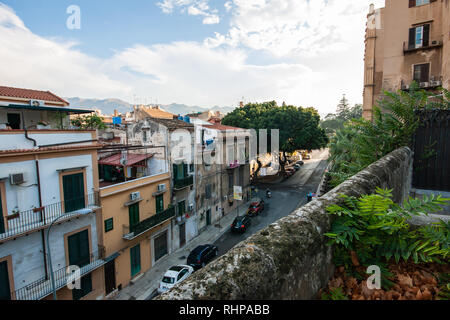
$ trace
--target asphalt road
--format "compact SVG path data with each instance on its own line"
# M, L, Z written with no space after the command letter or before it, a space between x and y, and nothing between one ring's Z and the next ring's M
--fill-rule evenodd
M321 180L323 174L327 166L327 160L322 160L315 169L310 178L305 181L305 175L310 174L301 169L294 175L281 183L260 185L256 186L259 192L259 197L263 198L265 202L265 209L263 213L256 217L252 218L252 223L248 230L243 234L237 234L230 232L226 233L214 243L219 249L219 256L223 255L239 243L254 234L280 219L288 215L297 208L307 203L307 194L311 192L316 192ZM265 195L265 191L268 187L272 192L272 199L267 199Z

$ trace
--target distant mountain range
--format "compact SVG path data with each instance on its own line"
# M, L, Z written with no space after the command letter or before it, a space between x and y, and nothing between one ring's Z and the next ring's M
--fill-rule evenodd
M63 98L68 101L72 107L82 107L92 109L98 109L102 111L102 114L108 115L114 113L114 110L116 110L120 113L124 113L132 111L133 105L129 103L122 100L113 98L109 99L86 99L76 97L72 98ZM179 104L173 103L169 105L161 105L162 108L168 112L178 115L178 114L183 115L199 112L203 112L208 110L215 111L219 111L225 114L233 111L236 107L223 107L215 106L211 108L207 108L198 106L190 106L183 104Z

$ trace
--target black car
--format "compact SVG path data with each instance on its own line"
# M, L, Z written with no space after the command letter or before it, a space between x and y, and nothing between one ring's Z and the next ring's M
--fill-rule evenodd
M218 254L218 247L211 245L207 244L209 245L202 245L195 248L189 255L187 259L187 264L191 266L196 270L200 269L206 265L209 262L215 258Z
M248 228L251 224L251 219L248 217L250 216L239 216L241 217L237 217L233 222L231 226L231 231L234 232L244 233Z

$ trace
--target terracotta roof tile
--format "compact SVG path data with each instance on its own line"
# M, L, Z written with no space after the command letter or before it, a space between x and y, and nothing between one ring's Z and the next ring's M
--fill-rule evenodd
M0 96L10 97L15 98L20 98L34 100L39 100L53 102L63 103L68 106L70 102L68 102L49 91L43 91L27 89L17 88L12 87L0 86Z

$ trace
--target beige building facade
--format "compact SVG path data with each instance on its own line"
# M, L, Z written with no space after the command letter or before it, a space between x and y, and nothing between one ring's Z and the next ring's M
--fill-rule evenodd
M408 90L412 82L416 81L423 90L434 90L441 86L450 89L449 77L450 73L450 0L386 0L385 8L375 9L372 4L368 15L365 42L365 63L363 103L363 118L372 120L373 108L382 97L384 91Z

